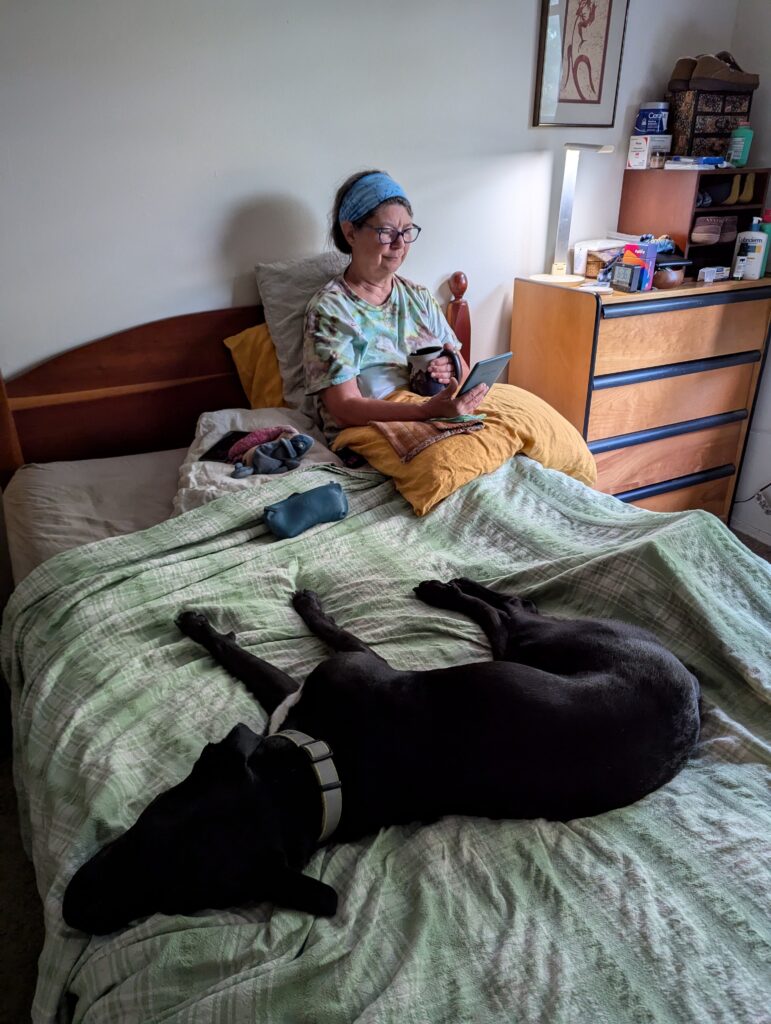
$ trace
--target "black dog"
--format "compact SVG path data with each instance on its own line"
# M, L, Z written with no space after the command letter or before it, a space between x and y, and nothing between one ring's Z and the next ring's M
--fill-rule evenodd
M684 764L700 736L699 684L683 665L645 630L610 620L564 620L540 616L529 602L498 594L465 578L446 584L431 580L416 587L417 597L431 605L467 614L486 631L494 661L426 671L398 671L326 615L313 591L299 591L293 605L311 630L338 653L316 666L300 690L288 675L240 648L233 637L214 631L203 614L185 611L177 621L182 631L205 647L275 718L287 713L279 733L262 738L240 724L221 742L207 746L185 781L153 800L130 830L99 852L75 874L65 893L63 912L68 925L100 934L154 912L183 913L262 900L320 915L334 915L338 900L334 889L301 873L319 841L356 839L391 824L434 820L445 814L565 820L596 814L634 802L669 781Z

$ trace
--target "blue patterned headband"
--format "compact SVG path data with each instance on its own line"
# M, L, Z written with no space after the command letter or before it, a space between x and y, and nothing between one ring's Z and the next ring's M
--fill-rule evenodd
M366 175L356 181L347 192L341 204L338 219L340 223L345 221L358 222L383 202L398 197L407 199L403 189L388 175L379 171Z

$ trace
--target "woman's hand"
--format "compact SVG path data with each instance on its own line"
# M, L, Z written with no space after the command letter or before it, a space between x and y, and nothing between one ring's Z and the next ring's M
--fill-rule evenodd
M452 377L448 386L432 398L422 406L426 419L433 418L452 418L462 415L469 415L474 412L484 399L489 389L486 384L479 384L461 396L455 396L458 386L456 379Z
M449 384L452 379L455 372L454 364L451 358L444 354L439 356L427 364L427 370L431 378L445 386ZM444 349L450 351L455 351L449 343L444 343Z
M454 366L452 360L446 355L440 355L427 365L427 370L431 378L445 386L449 385L454 373ZM445 348L449 347L445 344Z

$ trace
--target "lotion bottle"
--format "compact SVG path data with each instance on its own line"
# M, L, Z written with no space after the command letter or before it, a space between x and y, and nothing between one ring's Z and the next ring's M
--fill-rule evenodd
M765 275L769 256L769 250L771 246L771 209L766 209L764 212L761 229L766 235L767 240L761 263L761 276Z
M751 229L739 232L736 239L733 261L733 278L737 277L737 272L740 256L744 256L744 262L739 276L748 280L756 280L760 278L764 255L769 238L761 228L761 219L754 216Z
M748 161L750 148L754 134L749 122L740 122L739 126L732 131L729 142L726 159L736 167L745 167Z

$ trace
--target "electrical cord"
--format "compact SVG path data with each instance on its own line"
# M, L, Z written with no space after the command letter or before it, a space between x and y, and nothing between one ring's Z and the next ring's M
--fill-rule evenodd
M755 499L767 489L771 486L771 480L769 482L757 490L751 495L747 498L743 499L736 499L733 504L738 504L745 503L754 499Z

